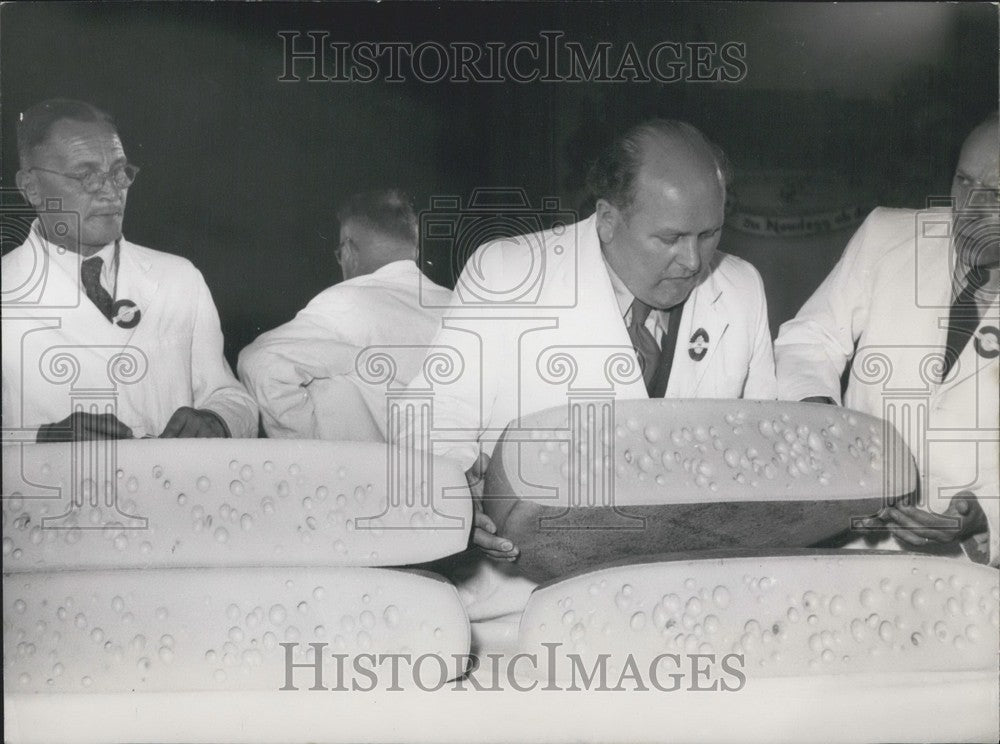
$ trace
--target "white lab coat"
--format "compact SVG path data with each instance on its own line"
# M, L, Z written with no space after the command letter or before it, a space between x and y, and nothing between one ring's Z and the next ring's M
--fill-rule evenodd
M177 408L187 406L212 410L224 419L234 439L257 436L257 405L235 378L223 355L223 338L217 311L201 273L186 259L121 240L116 297L135 301L142 315L138 325L129 330L111 324L87 297L80 283L79 256L69 252L60 254L55 246L42 239L34 226L26 242L2 258L3 424L4 442L33 441L39 426L59 421L71 414L74 402L97 406L100 411L110 410L138 436L160 434Z
M289 322L264 333L240 352L237 373L260 404L264 428L269 437L362 441L385 441L385 394L390 385L404 386L416 373L426 354L426 347L440 327L440 316L451 299L451 291L427 279L412 260L400 260L384 265L375 272L344 281L321 292ZM367 354L374 354L375 367L390 358L395 366L391 381L378 374L363 375Z
M597 395L625 399L648 398L647 392L601 250L594 216L570 226L491 243L481 247L465 266L431 353L454 359L436 379L419 375L410 386L412 391L430 390L433 398L432 440L435 454L453 458L465 470L476 460L480 446L489 455L507 424L521 416L568 402L571 397ZM759 274L747 261L718 252L711 271L685 302L665 398L777 398L773 357L764 290ZM457 585L471 619L480 621L520 612L534 584L509 567L479 556Z
M992 565L1000 560L1000 501L998 495L1000 390L997 344L1000 339L1000 307L995 298L946 380L941 381L939 361L945 347L952 295L953 253L949 236L951 211L920 212L879 208L871 214L850 241L840 261L795 318L782 325L775 346L780 397L794 401L810 396L828 396L840 402L840 375L854 356L843 405L891 420L913 451L927 503L935 511L943 511L957 491L973 490L989 519L989 554Z
M467 264L455 290L455 301L443 320L444 326L433 347L457 357L462 371L458 379L434 387L434 429L452 430L455 439L434 450L469 467L477 457L476 439L483 441L487 455L509 421L559 404L586 390L607 393L618 399L648 398L647 392L600 247L594 216L566 228L492 242L480 248ZM757 271L746 261L717 252L712 269L684 304L666 398L777 398L773 356L763 284Z

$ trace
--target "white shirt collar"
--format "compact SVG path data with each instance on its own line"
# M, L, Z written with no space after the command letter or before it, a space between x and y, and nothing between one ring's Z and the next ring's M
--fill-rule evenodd
M412 273L416 266L416 262L411 259L400 259L383 265L371 274L372 276L379 275L390 275L408 273Z

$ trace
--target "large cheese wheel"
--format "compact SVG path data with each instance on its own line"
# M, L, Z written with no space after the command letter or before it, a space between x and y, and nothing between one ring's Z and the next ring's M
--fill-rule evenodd
M3 582L4 676L7 690L26 693L227 690L278 690L287 686L308 690L318 683L315 668L291 667L291 679L286 678L286 653L294 664L313 663L316 643L322 659L321 687L334 688L367 678L354 670L354 660L361 654L402 654L396 675L400 686L457 677L465 671L454 655L469 654L470 626L453 585L431 575L403 570L354 568L257 568L88 571L6 575ZM390 668L379 666L379 678L389 686ZM430 663L415 661L426 653L436 656ZM339 663L333 655L347 655Z
M402 565L428 561L463 550L467 545L471 508L465 476L445 459L409 460L388 457L385 444L281 440L143 440L34 445L7 445L3 449L3 559L5 572L60 568L115 567L279 565Z
M784 555L746 556L719 554L694 560L680 558L608 567L542 586L533 593L522 617L519 637L520 651L538 655L537 673L544 679L571 680L603 663L612 681L633 662L644 676L655 663L665 684L673 672L692 676L692 656L703 655L699 665L713 676L699 678L698 685L710 685L729 674L728 687L750 685L758 678L830 675L997 670L1000 599L997 570L963 560L884 551L793 551ZM745 675L742 685L732 669Z
M894 429L883 421L860 413L826 405L738 400L633 400L580 403L546 410L511 423L496 448L486 476L484 506L503 536L510 537L521 550L517 564L524 574L540 582L630 555L723 548L808 547L850 529L855 519L878 512L885 497L915 492L917 476L912 456Z

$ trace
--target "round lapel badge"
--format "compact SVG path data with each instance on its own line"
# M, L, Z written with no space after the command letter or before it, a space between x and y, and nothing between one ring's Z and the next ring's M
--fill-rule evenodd
M703 328L699 328L692 335L689 340L689 346L688 353L691 359L697 362L702 360L706 356L709 342L709 336Z
M130 329L135 327L139 323L141 316L141 312L134 301L123 299L115 302L112 308L112 322L116 325L124 329Z
M1000 356L1000 328L993 326L984 326L975 333L973 340L973 345L978 355L985 359L992 359Z

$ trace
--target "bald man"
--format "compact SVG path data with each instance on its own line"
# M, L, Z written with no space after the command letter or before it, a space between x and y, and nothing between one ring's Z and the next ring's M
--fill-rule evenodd
M840 404L842 375L848 364L851 368L843 405L892 420L914 452L921 478L921 507L899 503L885 509L869 526L889 531L905 549L957 551L959 543L973 559L1000 563L1000 488L998 482L1000 404L998 400L1000 319L997 297L1000 260L1000 205L997 200L1000 148L996 113L970 132L961 150L951 189L954 208L937 210L875 209L853 237L837 265L795 318L782 325L775 346L779 387L783 398Z
M501 432L515 418L564 403L587 390L619 400L645 398L776 398L772 349L763 284L757 271L745 261L716 251L723 228L727 170L723 153L692 125L676 121L652 120L631 129L611 144L594 165L587 184L596 200L596 212L582 221L483 245L467 263L434 347L456 350L462 359L462 375L434 392L434 428L450 431L433 451L455 459L469 473L474 489ZM477 547L506 570L506 561L516 561L519 549L479 510L472 539ZM516 597L489 599L501 582L491 585L488 568L472 568L484 572L470 581L480 583L478 607L468 607L473 620L517 608ZM521 591L531 591L525 579Z
M450 291L423 277L416 263L418 244L417 220L407 196L396 189L355 194L339 208L340 235L335 257L341 268L344 280L320 293L289 322L263 334L240 352L237 368L239 375L260 405L264 430L270 438L300 438L357 441L384 440L384 388L365 383L356 372L357 356L371 346L402 347L393 355L402 385L412 377L423 360L421 345L426 345L438 330L441 313L452 297Z

